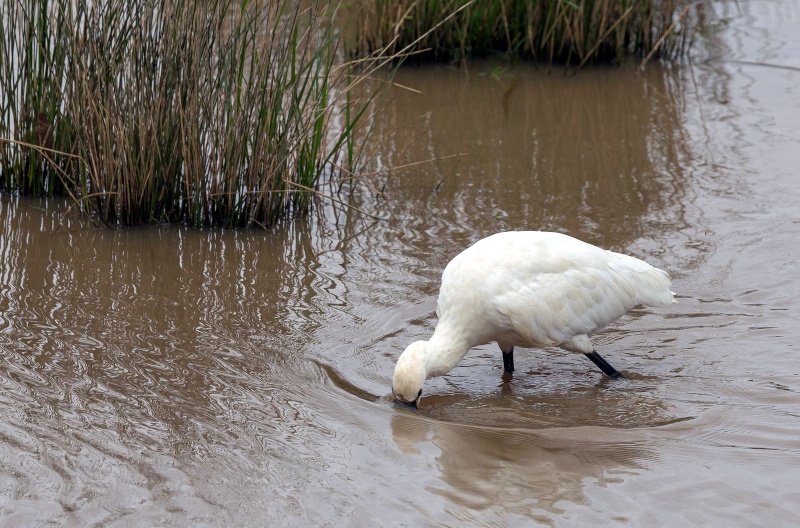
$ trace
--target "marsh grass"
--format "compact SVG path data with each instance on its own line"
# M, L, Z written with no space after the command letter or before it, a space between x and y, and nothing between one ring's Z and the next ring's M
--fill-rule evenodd
M339 34L331 23L336 3L244 0L173 1L137 0L13 0L0 6L2 25L0 37L0 138L0 190L32 194L70 194L81 209L109 224L133 225L152 222L186 222L195 226L269 226L285 214L306 212L323 183L358 173L369 123L369 110L379 89L359 97L351 89L372 71L368 62L355 73L338 58Z
M24 143L50 149L68 150L69 132L63 131L57 134L54 127L63 125L63 119L56 119L63 105L64 53L64 25L49 19L47 14L51 6L47 0L38 3L30 2L34 9L23 10L19 4L3 3L0 7L0 137L10 137L9 130L15 130L14 139ZM0 190L16 189L24 193L48 194L64 192L60 179L49 177L49 165L42 151L28 148L19 148L3 142L0 146ZM57 158L59 163L65 161Z
M619 61L628 53L660 57L677 57L689 47L689 33L685 28L688 0L378 0L364 3L357 13L354 43L350 51L356 55L387 47L390 53L418 40L416 60L460 61L471 57L499 54L516 58L527 58L550 63L562 63L582 66L587 63ZM455 16L444 20L459 9Z

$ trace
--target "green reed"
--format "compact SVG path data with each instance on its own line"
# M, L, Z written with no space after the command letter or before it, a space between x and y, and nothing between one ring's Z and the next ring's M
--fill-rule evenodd
M63 104L64 50L65 26L58 20L51 20L47 14L51 9L52 1L29 2L28 9L14 3L3 3L0 7L0 137L8 137L8 131L15 130L15 140L49 149L60 148L69 144L69 132L65 129L56 134L55 126L64 128L65 122L58 118ZM25 193L58 193L63 191L62 182L52 172L43 151L16 147L6 143L0 145L0 189L17 189Z
M0 145L0 190L36 194L70 194L81 209L110 224L134 225L151 222L186 222L195 226L268 226L287 213L305 213L324 181L357 172L362 160L354 146L365 139L366 112L377 92L359 98L350 92L359 79L337 56L339 33L332 24L336 3L253 0L161 1L151 0L11 0L0 7ZM369 65L357 75L370 75Z
M385 48L390 52L415 52L418 60L462 60L470 57L500 54L517 58L528 58L548 62L580 64L617 61L629 53L660 57L676 57L687 50L689 33L685 28L688 0L374 0L363 4L358 12L355 42L351 51L355 55ZM412 48L408 48L411 42L417 42Z

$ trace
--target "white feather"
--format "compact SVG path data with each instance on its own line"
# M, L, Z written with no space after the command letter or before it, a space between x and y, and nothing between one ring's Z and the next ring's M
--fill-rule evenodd
M430 342L417 342L405 361L402 354L395 369L394 392L405 398L412 393L415 399L421 386L418 379L405 381L403 373L415 370L405 363L422 361L426 378L448 373L471 347L496 341L504 351L516 347L537 347L557 345L576 352L590 353L593 349L588 336L622 316L636 305L665 306L675 301L668 274L636 258L605 250L562 234L546 232L503 232L482 239L452 259L443 272L437 310L439 321ZM414 378L421 376L418 368Z

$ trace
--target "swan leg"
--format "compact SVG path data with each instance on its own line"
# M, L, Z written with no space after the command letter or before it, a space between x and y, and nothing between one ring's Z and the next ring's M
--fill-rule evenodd
M513 373L514 369L513 350L513 346L508 352L502 350L503 357L504 371L509 373Z
M607 375L613 378L625 378L626 376L622 373L618 371L612 366L601 356L594 350L590 353L584 354Z

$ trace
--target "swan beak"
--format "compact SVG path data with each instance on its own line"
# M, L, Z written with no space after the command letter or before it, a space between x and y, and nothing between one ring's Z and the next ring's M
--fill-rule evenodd
M418 408L418 403L420 398L422 394L422 389L420 389L418 393L417 398L412 402L408 402L400 399L395 396L394 399L394 403L400 406L405 408L417 410ZM393 395L395 394L393 389Z
M412 402L406 402L401 400L395 397L394 402L394 403L402 407L415 410L418 410L418 403L419 399L415 400Z

